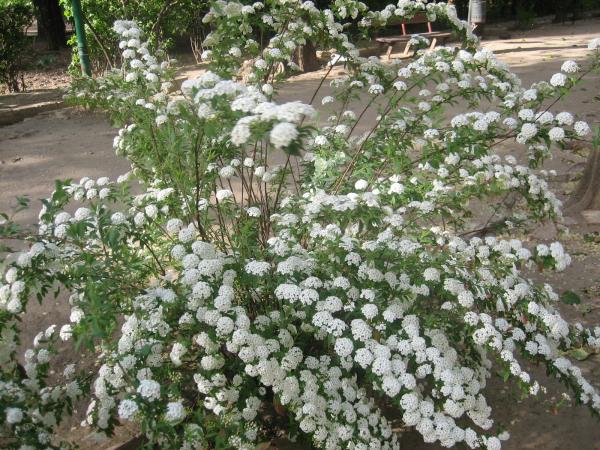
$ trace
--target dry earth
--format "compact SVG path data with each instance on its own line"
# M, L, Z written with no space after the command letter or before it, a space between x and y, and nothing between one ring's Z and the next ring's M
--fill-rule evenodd
M46 197L51 190L55 179L108 176L115 177L128 169L127 162L116 157L112 149L112 141L115 131L103 116L71 108L36 115L17 124L0 128L0 210L7 210L16 195L28 194L32 200ZM600 450L600 424L582 407L564 407L557 409L556 404L561 398L556 381L547 380L548 395L537 401L530 400L518 401L515 392L493 381L488 390L498 423L508 426L513 437L504 448L512 450L524 449L563 450ZM566 25L547 25L509 39L484 41L483 46L492 49L528 84L539 79L549 79L566 59L584 60L586 56L585 44L593 37L600 35L600 20L589 20ZM581 294L583 301L579 307L563 307L564 315L587 324L600 323L600 254L599 225L588 223L580 217L568 218L560 237L574 257L574 264L563 273L541 276L562 291L569 289ZM596 75L589 78L553 109L575 111L593 125L600 125L600 103L594 98L600 94L600 78ZM25 339L29 338L46 325L63 322L68 315L66 303L60 300L32 306L32 310L25 320ZM581 170L582 157L568 152L559 152L547 165L560 173L554 186L561 195L568 194L574 185L569 180L577 170ZM279 100L309 100L320 78L320 72L295 77L283 90ZM95 443L88 431L75 427L63 430L84 448L105 449L132 433L125 429L111 442ZM600 355L593 355L581 363L586 373L596 385L600 385ZM532 242L556 239L557 231L553 225L544 225L527 238ZM404 437L404 449L435 449L439 447L424 444L411 432ZM34 208L17 216L22 224L35 224L39 203L33 201ZM362 129L373 123L375 112L369 111L361 121ZM64 362L81 359L81 354L74 352L65 356ZM318 100L328 94L325 86L319 94ZM533 367L533 371L543 377L541 369ZM188 70L189 75L198 71ZM361 105L353 105L357 111Z

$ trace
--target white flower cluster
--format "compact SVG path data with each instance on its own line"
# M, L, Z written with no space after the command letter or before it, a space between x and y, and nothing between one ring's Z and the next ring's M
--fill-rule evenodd
M53 389L45 384L53 339L101 343L85 424L109 435L119 420L138 422L153 446L189 449L215 446L210 437L217 427L225 448L249 449L282 432L308 446L330 449L399 449L396 418L403 427L414 427L426 442L498 450L509 433L498 433L483 388L498 369L533 397L545 389L522 365L523 358L540 363L572 389L579 401L599 413L600 398L595 388L565 355L583 345L600 349L600 330L569 324L560 314L552 287L533 283L519 268L564 270L571 260L559 243L541 244L530 251L520 240L490 236L494 231L560 216L560 204L539 167L554 145L588 136L590 127L567 112L553 113L545 105L575 85L579 64L565 61L559 74L527 88L491 52L477 48L477 40L450 5L404 0L372 13L359 1L341 0L320 11L313 2L281 1L248 5L224 0L213 2L205 20L213 28L205 43L214 69L182 84L180 94L169 94L169 70L150 52L134 22L119 22L114 26L122 39L124 72L83 82L89 91L74 94L84 104L103 105L128 122L114 140L115 151L131 160L133 172L114 183L104 178L59 185L40 216L40 233L31 249L12 256L0 287L0 307L10 320L0 328L0 391L6 427L15 435L26 432L36 446L48 445L51 430L66 407L59 397L77 398L86 387L72 381ZM423 12L432 20L445 19L464 41L461 49L439 47L402 63L386 64L376 57L362 58L345 31L350 19L367 28ZM336 108L324 126L312 123L316 110L301 102L274 103L274 86L294 64L290 55L316 37L346 65L346 73L330 82L335 92L321 101ZM30 296L52 291L61 283L70 291L71 323L39 334L24 359L26 380L17 379L17 321ZM495 150L500 143L511 140L528 148L528 166ZM253 59L244 83L232 79L246 57ZM472 218L473 206L490 204L491 218ZM369 109L378 110L374 126L359 134ZM131 195L128 178L144 181L143 194ZM444 110L455 102L466 102L463 112L449 117ZM271 37L263 49L253 38L257 27ZM468 109L484 101L489 104L485 113ZM511 206L497 201L504 195L516 198ZM81 203L74 213L69 212L72 199ZM369 98L358 106L352 98Z
M159 63L155 56L150 53L148 43L142 41L142 32L135 21L118 20L114 24L113 30L123 39L119 43L119 48L122 49L122 56L125 63L124 67L128 69L124 76L126 81L130 82L134 82L142 78L149 84L160 84L161 79L164 72L168 67L168 62ZM170 87L165 85L163 88ZM160 125L159 120L156 123Z

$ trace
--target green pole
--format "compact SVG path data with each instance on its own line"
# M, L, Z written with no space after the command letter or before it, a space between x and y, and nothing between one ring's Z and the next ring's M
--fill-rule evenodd
M78 53L82 72L87 76L91 76L89 56L87 51L87 47L84 24L80 0L72 0L72 10L77 40Z

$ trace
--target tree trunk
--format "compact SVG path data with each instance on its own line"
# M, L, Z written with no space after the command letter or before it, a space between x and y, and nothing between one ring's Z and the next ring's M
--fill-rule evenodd
M600 151L596 149L592 149L587 161L582 177L567 204L565 209L567 214L576 214L584 210L600 210Z
M314 71L320 69L320 65L316 55L316 50L314 46L311 42L307 42L304 46L299 47L296 51L295 59L297 59L296 63L298 64L302 72L309 72Z
M66 46L66 33L65 24L63 16L63 12L59 4L59 0L32 0L35 6L38 25L38 37L46 41L50 50L58 50Z

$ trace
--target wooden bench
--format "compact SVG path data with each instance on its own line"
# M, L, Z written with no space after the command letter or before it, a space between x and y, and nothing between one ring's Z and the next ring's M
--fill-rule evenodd
M401 35L385 36L376 37L375 41L382 45L387 45L387 50L386 55L388 60L390 60L394 43L406 43L403 54L403 57L408 57L410 51L411 45L410 41L413 36L417 35L431 39L430 49L434 49L438 42L439 41L443 43L453 34L449 31L433 31L431 22L428 21L425 14L417 14L411 19L401 22ZM422 32L410 34L407 31L407 25L417 25L419 24L427 24L427 32Z

